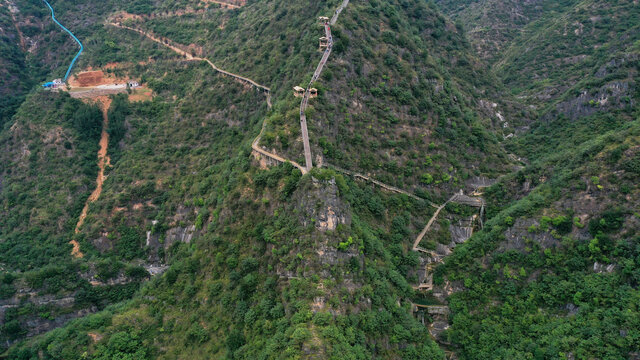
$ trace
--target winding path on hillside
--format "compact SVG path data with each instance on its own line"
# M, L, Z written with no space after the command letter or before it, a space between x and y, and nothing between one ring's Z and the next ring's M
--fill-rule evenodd
M260 84L251 79L222 69L218 67L212 62L209 59L200 57L195 57L188 52L172 44L170 40L165 38L161 39L145 31L117 23L111 22L107 24L117 27L137 32L145 36L151 40L167 47L171 49L175 52L183 56L190 61L203 61L209 64L215 71L234 78L255 87L270 93L270 88Z
M335 12L329 22L324 24L325 35L328 40L328 45L324 52L322 57L306 89L300 106L300 120L305 160L305 165L307 172L313 168L312 157L307 126L306 115L305 113L307 109L310 96L310 89L313 83L317 81L331 53L333 45L333 40L330 26L336 23L340 14L346 7L349 3L349 0L344 0L340 6Z
M406 191L391 185L385 184L366 175L343 169L333 165L325 164L325 167L333 169L337 171L345 174L365 181L370 182L388 191L403 194L413 199L420 201L426 201L426 200ZM432 202L428 202L432 207L439 208L439 205Z
M260 133L252 143L252 149L258 153L270 159L279 163L289 162L305 175L313 166L305 112L308 106L308 102L310 97L310 88L313 82L317 81L331 53L333 42L330 26L336 23L340 14L348 4L350 0L343 0L340 6L335 12L329 22L324 24L325 34L329 41L321 59L305 91L300 107L300 118L305 160L305 167L296 162L265 150L258 145L266 128L266 123L263 123ZM107 24L120 28L137 32L145 36L151 40L167 47L191 61L203 61L207 63L216 71L263 90L267 93L267 102L268 108L271 108L270 93L270 88L260 84L250 79L234 73L221 69L208 59L194 56L188 52L175 45L168 39L155 36L146 31L118 23L114 22L110 22Z
M237 9L241 7L240 5L231 4L226 2L213 0L205 0L202 2L209 3L214 3L220 5L224 8L224 7L232 9Z
M168 39L162 39L147 32L139 29L113 22L110 22L109 25L137 32L145 36L151 40L167 47L179 54L183 56L190 61L203 61L210 65L215 71L234 78L239 81L250 85L265 91L267 106L270 110L272 106L271 101L271 93L269 87L259 84L251 79L222 69L217 66L207 58L195 57L188 52L175 45ZM252 149L258 153L270 159L279 163L284 163L288 162L300 170L303 174L307 174L307 168L294 161L285 158L274 153L268 151L260 147L259 143L266 127L266 122L264 121L259 134L252 143Z

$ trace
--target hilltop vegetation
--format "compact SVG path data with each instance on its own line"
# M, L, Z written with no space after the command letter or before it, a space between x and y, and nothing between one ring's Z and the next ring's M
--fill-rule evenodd
M545 21L575 5L578 0L547 0L533 1L511 0L506 1L490 0L435 0L439 7L460 25L466 28L467 34L478 54L490 63L499 60L504 50L513 45L518 43L518 39L525 34L537 35L533 31L529 31L528 25L534 23L538 20Z
M325 35L317 16L330 16L342 1L296 2L282 0L231 2L242 7L230 9L211 2L155 0L55 2L58 18L83 40L86 48L77 68L96 68L142 82L154 94L138 102L125 93L110 97L108 165L100 197L90 204L84 224L75 232L78 215L95 185L102 114L96 103L37 88L34 82L61 76L74 52L73 42L55 29L37 0L17 4L16 20L0 5L0 63L21 76L5 78L17 90L4 101L0 132L0 341L10 359L340 358L467 359L616 359L637 357L640 346L640 213L640 114L638 107L638 7L632 0L500 1L352 0L332 29L334 48L306 114L315 168L305 174L289 163L280 164L252 153L252 143L261 132L259 147L303 164L298 98L293 97L292 86L306 86L319 60L318 37ZM214 70L207 62L180 54L164 44L175 46L271 89L269 93ZM382 190L339 169L364 174L416 196ZM483 199L477 208L446 200L461 189ZM15 24L38 45L28 51L21 47ZM163 40L155 42L141 33L108 24L118 17L126 25ZM433 226L414 250L414 240L433 216ZM72 258L70 240L78 241L84 257ZM434 286L426 291L417 286L430 274ZM435 306L418 312L415 304Z
M156 94L153 102L129 103L125 97L115 97L109 111L111 163L100 199L91 205L80 235L71 235L79 207L69 213L69 226L58 236L62 245L72 237L79 241L85 256L68 269L69 276L81 274L78 284L48 291L57 297L70 295L78 306L85 303L85 271L96 272L102 282L140 280L137 263L173 264L163 276L152 281L141 293L153 293L154 301L140 298L69 326L69 330L56 331L32 344L11 350L10 357L29 357L33 350L73 360L88 350L93 356L109 358L130 351L143 358L187 354L200 357L229 356L254 359L256 355L290 357L310 351L367 358L377 353L387 357L439 358L441 353L424 328L409 314L406 300L413 293L406 279L417 258L406 250L428 214L426 204L399 196L381 195L328 171L304 176L286 164L271 170L258 170L249 155L249 146L267 115L264 96L214 72L203 62L184 61L157 43L141 41L139 34L107 26L93 35L117 46L107 50L88 37L85 64L100 65L113 58L135 62L153 58L152 62L115 69L142 79ZM64 95L39 92L22 105L22 110L43 127L48 123L32 109L42 98L67 99ZM25 309L4 315L14 340L24 336ZM73 173L60 167L37 167L51 176ZM38 243L33 248L41 267L49 258ZM96 140L94 132L82 139L93 144L91 161L95 163ZM140 327L121 323L122 316L141 319ZM290 61L292 73L302 76L308 69ZM87 335L97 331L104 340L93 346ZM29 208L35 204L9 202L6 209ZM22 176L20 172L5 175L10 186ZM318 208L316 203L330 193L332 202ZM22 235L25 230L12 223L6 228ZM8 285L15 291L25 285L16 279ZM275 100L289 95L289 89L276 93ZM166 348L156 347L154 338L169 344ZM293 14L299 5L282 3ZM67 245L59 247L60 257L71 250ZM3 242L6 247L17 250L21 244ZM95 166L86 181L90 184L95 175ZM315 13L306 20L316 26ZM339 220L327 216L339 210ZM321 253L332 252L332 258L322 258ZM306 203L303 214L296 204ZM106 303L98 296L99 310ZM315 53L315 39L308 52ZM267 71L255 79L270 77ZM35 191L22 188L21 193L28 194ZM64 130L73 125L58 123ZM86 197L76 197L80 206ZM238 63L233 71L243 71ZM135 290L137 281L127 288ZM24 137L35 142L34 135Z
M512 91L539 109L533 113L540 120L521 130L507 145L507 149L531 161L524 169L506 177L487 191L489 221L484 230L456 250L440 271L439 281L463 284L466 290L450 297L452 327L447 335L450 342L458 344L461 358L522 358L632 358L637 355L639 249L638 192L637 175L639 121L637 83L636 6L630 1L597 2L557 2L553 12L545 7L549 1L538 4L540 13L526 12L531 16L516 35L510 35L516 27L508 26L504 32L498 27L491 37L474 31L472 35L479 47L485 46L482 40L498 39L506 43L492 55L493 71ZM500 13L489 11L484 14L471 6L459 8L458 17L469 20L469 29L478 29L489 17ZM513 6L493 1L490 6L513 12L534 3L520 2ZM442 2L452 11L454 2Z

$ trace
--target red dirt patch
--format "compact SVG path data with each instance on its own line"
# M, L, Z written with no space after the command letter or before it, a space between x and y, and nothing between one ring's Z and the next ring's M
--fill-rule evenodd
M81 72L77 74L70 78L69 83L70 87L92 87L94 86L110 84L126 82L126 79L119 79L107 74L100 70L96 70L94 71L89 71ZM111 68L115 65L111 64Z
M108 125L108 110L112 101L111 98L104 96L96 99L101 105L103 116L103 127L101 137L99 144L98 159L99 172L96 181L96 187L87 200L78 220L75 231L76 234L80 232L80 229L83 224L88 212L89 204L97 200L101 194L103 183L105 179L104 171L107 166L110 166L110 159L107 155L108 141L108 134L106 130ZM81 252L79 243L74 238L69 242L73 245L72 256L79 258L83 258L83 253Z
M90 332L86 334L92 339L92 341L95 343L101 340L103 337L102 335L97 333Z

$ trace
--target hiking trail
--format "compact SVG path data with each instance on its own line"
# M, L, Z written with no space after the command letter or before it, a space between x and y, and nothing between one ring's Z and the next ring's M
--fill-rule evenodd
M169 39L156 37L145 31L128 26L113 22L108 23L116 27L137 32L145 36L151 40L167 47L171 49L175 52L183 56L190 61L203 61L210 65L212 69L225 75L230 76L241 82L251 85L266 92L266 101L268 109L272 108L270 88L266 86L259 84L253 80L243 76L221 69L208 59L200 57L195 57L172 43ZM260 147L259 143L266 127L266 122L264 121L259 134L252 143L252 149L259 154L265 156L273 161L280 163L284 163L288 162L300 170L303 174L307 174L307 169L296 162L285 158L274 153L268 151Z
M325 36L328 41L327 46L323 53L323 55L315 70L313 75L307 87L306 87L300 107L300 117L301 131L303 143L305 162L305 167L307 171L311 170L313 166L311 150L307 126L306 115L305 113L307 109L310 96L310 89L313 83L317 81L331 53L333 45L333 40L330 26L336 23L340 14L348 4L350 0L343 0L343 1L339 8L337 9L329 22L324 23Z

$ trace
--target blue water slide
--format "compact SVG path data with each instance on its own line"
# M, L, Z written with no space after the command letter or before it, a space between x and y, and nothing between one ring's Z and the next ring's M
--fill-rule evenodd
M48 2L47 0L43 0L44 2L49 8L51 12L51 16L53 21L65 31L80 45L80 49L70 64L63 81L67 82L66 81L71 71L74 64L82 52L83 50L83 46L82 44L76 36L69 30L56 20L53 8L51 6Z

